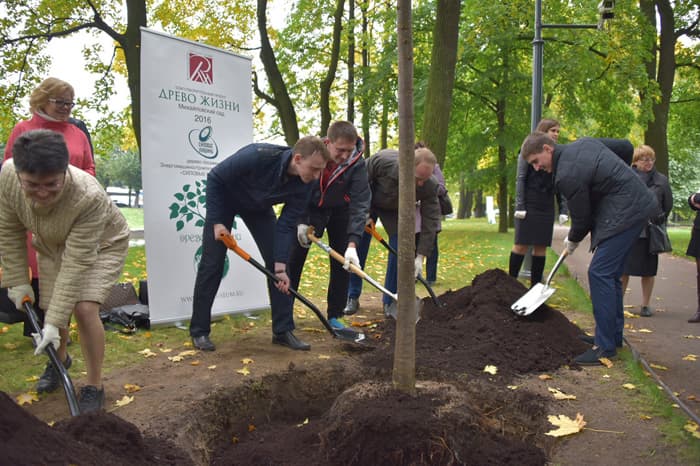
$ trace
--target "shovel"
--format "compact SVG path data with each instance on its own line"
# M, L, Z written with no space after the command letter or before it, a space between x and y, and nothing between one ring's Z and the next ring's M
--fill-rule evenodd
M58 371L60 378L68 403L71 416L78 416L80 412L78 401L76 397L74 387L66 369L63 365L59 358L55 348L52 344L48 344L45 349L54 368ZM41 336L42 332L36 312L29 297L25 296L23 300L23 304L31 325L35 332Z
M383 293L392 298L393 302L386 308L386 313L396 320L398 314L397 307L398 295L390 291L364 272L361 268L351 263L348 268L349 271L359 276L365 280ZM311 225L307 232L308 238L318 246L329 254L329 256L341 263L345 264L345 258L326 244L319 238L314 235L314 230ZM422 303L420 299L416 298L415 308L416 324L420 319L420 312L422 308Z
M373 236L377 240L391 253L398 256L397 252L379 233L374 226L374 222L372 222L365 226L365 231ZM435 306L442 307L446 305L445 303L441 303L437 298L432 288L420 273L416 278L420 283L424 285L428 292Z
M317 307L306 298L290 287L289 292L314 312L324 326L334 337L355 343L365 343L366 337L364 333L347 328L337 329L333 328ZM269 278L276 282L278 277L249 255L246 251L239 247L232 235L228 234L221 234L220 239L228 248L232 250L243 259L265 274Z
M545 284L538 283L534 286L524 295L511 306L511 310L516 314L520 316L528 316L540 307L555 292L555 288L549 287L553 276L568 255L568 251L564 250L559 257L547 278Z

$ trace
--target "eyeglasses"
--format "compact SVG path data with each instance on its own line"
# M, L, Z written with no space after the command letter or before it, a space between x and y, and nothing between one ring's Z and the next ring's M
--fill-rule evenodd
M23 179L22 179L18 173L17 177L21 186L26 192L31 193L42 191L47 192L56 192L60 191L65 183L65 179L66 175L64 171L61 179L57 179L53 181L46 183L37 183Z
M75 102L71 101L67 101L62 99L59 99L49 98L48 101L54 104L58 107L66 107L70 109L71 109L75 106Z

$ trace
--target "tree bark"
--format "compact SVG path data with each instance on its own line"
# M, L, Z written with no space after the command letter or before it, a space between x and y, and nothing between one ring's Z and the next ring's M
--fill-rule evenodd
M498 230L501 233L508 233L508 188L507 165L507 148L499 142L498 149L498 165L499 169L498 182L498 207L500 212L498 221L499 225ZM498 130L499 134L503 134L506 130L506 123L505 119L506 111L506 99L499 99L497 103L497 112Z
M348 21L349 25L347 37L348 37L348 46L347 65L348 69L347 74L348 85L347 94L347 120L354 124L355 110L355 37L354 33L355 11L355 0L349 0L348 7L349 14Z
M147 26L147 13L145 0L127 0L127 26L126 31L119 43L122 47L128 72L127 77L127 82L131 97L132 106L131 110L132 126L138 147L141 148L140 117L141 108L140 95L140 71L141 32L139 28Z
M433 32L433 40L430 71L426 93L421 138L437 157L439 165L444 165L446 153L453 90L455 78L461 0L438 0L436 17Z
M400 298L398 304L398 315L393 367L393 383L395 388L406 393L414 394L416 390L415 385L415 300L414 256L415 246L415 171L414 140L415 135L413 101L413 46L411 20L411 0L398 0L397 9L397 22L399 86L399 190L398 243L398 286L397 293Z
M299 138L299 133L297 117L293 104L290 98L282 76L277 64L274 52L271 45L267 31L266 18L266 14L267 0L257 0L257 12L258 26L261 43L260 57L265 69L266 75L275 99L268 101L278 109L281 124L287 144L291 146L295 144Z
M321 134L326 134L328 128L331 120L330 103L330 94L336 71L340 53L340 43L342 27L342 20L344 8L344 0L337 0L336 9L334 13L334 17L333 36L331 50L331 56L328 68L325 76L320 85L321 129Z

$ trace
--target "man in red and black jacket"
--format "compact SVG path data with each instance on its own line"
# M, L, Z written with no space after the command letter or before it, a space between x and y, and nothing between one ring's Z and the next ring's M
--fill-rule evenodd
M356 248L362 236L370 207L371 195L365 161L362 156L363 144L353 124L346 121L335 121L328 129L326 142L331 158L319 181L315 185L312 192L308 219L298 227L298 236L299 244L294 245L290 254L288 267L291 286L297 289L310 244L306 234L308 225L314 226L315 236L321 236L326 228L330 247L338 251L345 251L345 266L349 267L350 263L360 266ZM344 324L339 320L343 315L348 286L349 275L340 262L330 259L330 277L327 295L329 323L335 328L343 328ZM293 298L289 297L288 306L293 307Z

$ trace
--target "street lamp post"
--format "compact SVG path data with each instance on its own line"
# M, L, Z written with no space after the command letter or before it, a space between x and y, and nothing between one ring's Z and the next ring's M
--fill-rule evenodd
M533 51L532 93L531 102L531 131L535 130L542 116L543 89L543 57L544 41L542 38L542 29L546 28L559 29L602 29L606 23L614 18L613 7L614 9L614 0L602 0L598 6L600 18L599 23L595 24L544 24L542 21L542 0L535 0L535 7ZM526 254L520 274L521 277L528 278L531 276L532 245L530 246Z

